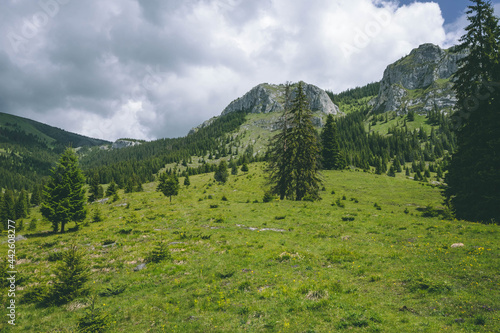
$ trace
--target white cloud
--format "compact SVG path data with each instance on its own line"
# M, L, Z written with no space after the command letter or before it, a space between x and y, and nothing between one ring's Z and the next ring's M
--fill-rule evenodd
M448 46L455 40L455 27L445 28L439 6L435 3L415 3L398 7L395 1L345 0L321 0L309 1L265 0L245 1L239 0L171 1L147 0L105 1L90 0L84 3L70 0L30 41L31 52L20 55L13 52L5 35L10 29L18 32L23 19L41 10L35 5L28 5L26 1L10 2L8 14L0 30L0 73L5 81L12 80L16 85L0 84L0 105L3 111L26 116L87 135L113 140L123 136L147 139L182 136L192 127L221 112L227 104L261 82L277 83L302 80L337 92L381 79L385 67L424 42Z

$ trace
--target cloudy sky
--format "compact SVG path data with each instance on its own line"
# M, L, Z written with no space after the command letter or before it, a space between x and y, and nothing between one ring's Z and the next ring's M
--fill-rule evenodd
M405 55L422 43L432 43L445 47L455 45L467 22L463 13L470 1L462 0L412 1L378 0L87 0L2 0L0 4L0 111L29 118L85 135L110 140L125 137L143 139L184 136L193 127L213 116L219 115L225 106L260 82L279 83L302 80L336 92L380 80L386 66ZM494 0L495 7L500 13L500 0Z

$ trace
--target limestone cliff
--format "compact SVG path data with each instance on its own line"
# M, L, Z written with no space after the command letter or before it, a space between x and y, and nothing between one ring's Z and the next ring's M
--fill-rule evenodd
M388 66L384 72L378 96L375 101L373 109L377 112L396 111L400 114L406 113L410 110L420 113L435 109L442 110L450 110L456 102L456 98L452 88L451 78L458 68L457 61L465 56L465 52L458 52L455 47L445 50L433 44L423 44L407 56Z
M232 112L247 111L251 113L266 113L283 111L283 98L285 89L285 85L278 85L263 83L253 88L243 96L233 101L223 110L222 115L224 115ZM332 114L336 115L340 112L337 106L333 103L324 90L310 84L304 83L303 85L305 93L309 102L309 106L313 112L322 112L326 114Z

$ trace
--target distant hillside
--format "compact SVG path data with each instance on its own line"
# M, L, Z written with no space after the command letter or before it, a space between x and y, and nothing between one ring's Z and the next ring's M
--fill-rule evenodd
M58 146L64 146L81 147L86 146L90 147L99 145L110 144L110 142L103 140L91 138L73 133L32 120L0 112L0 143L15 143L32 144L45 145L49 148L54 148Z
M40 183L44 177L48 176L51 168L57 160L60 153L68 146L77 147L91 147L111 143L103 140L94 139L76 134L28 119L4 113L0 113L0 188L7 188L16 190L25 189L32 189L34 185Z

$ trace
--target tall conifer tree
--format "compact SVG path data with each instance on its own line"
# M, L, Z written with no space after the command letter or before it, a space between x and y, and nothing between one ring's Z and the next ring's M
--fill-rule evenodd
M332 114L329 114L327 117L326 123L322 131L321 136L321 146L322 160L323 168L329 170L338 169L340 162L340 150L339 145L336 125Z
M62 154L58 163L52 170L52 174L45 188L44 195L44 199L41 206L41 214L52 223L53 229L56 232L61 225L61 233L65 232L65 224L71 221L79 222L85 219L87 212L85 205L86 200L85 191L85 179L81 170L78 165L78 158L71 148L67 148Z
M272 186L272 192L279 195L280 199L291 198L293 197L292 185L292 166L291 161L295 152L295 142L292 142L290 135L291 131L290 125L292 116L291 111L291 83L287 82L285 85L284 106L284 111L278 122L279 129L277 134L270 140L269 157L270 157L268 169L270 182Z
M493 220L499 223L500 219L500 180L498 176L498 167L500 163L500 103L500 30L497 17L493 15L493 7L489 1L477 0L472 0L473 5L469 6L468 15L469 24L466 28L466 34L460 39L461 43L460 48L468 50L468 55L459 62L460 67L455 76L454 88L458 98L454 117L456 121L458 143L456 153L453 155L445 181L448 185L445 194L458 218L479 221L489 222Z
M319 151L317 133L312 123L312 113L308 106L307 98L304 92L302 82L299 82L293 100L289 103L290 98L289 87L286 89L285 104L285 110L280 124L281 132L277 134L271 142L270 151L271 159L269 165L269 179L272 185L272 192L278 194L282 200L284 197L291 198L299 201L306 197L313 199L318 199L318 193L320 181L318 174L318 160Z

